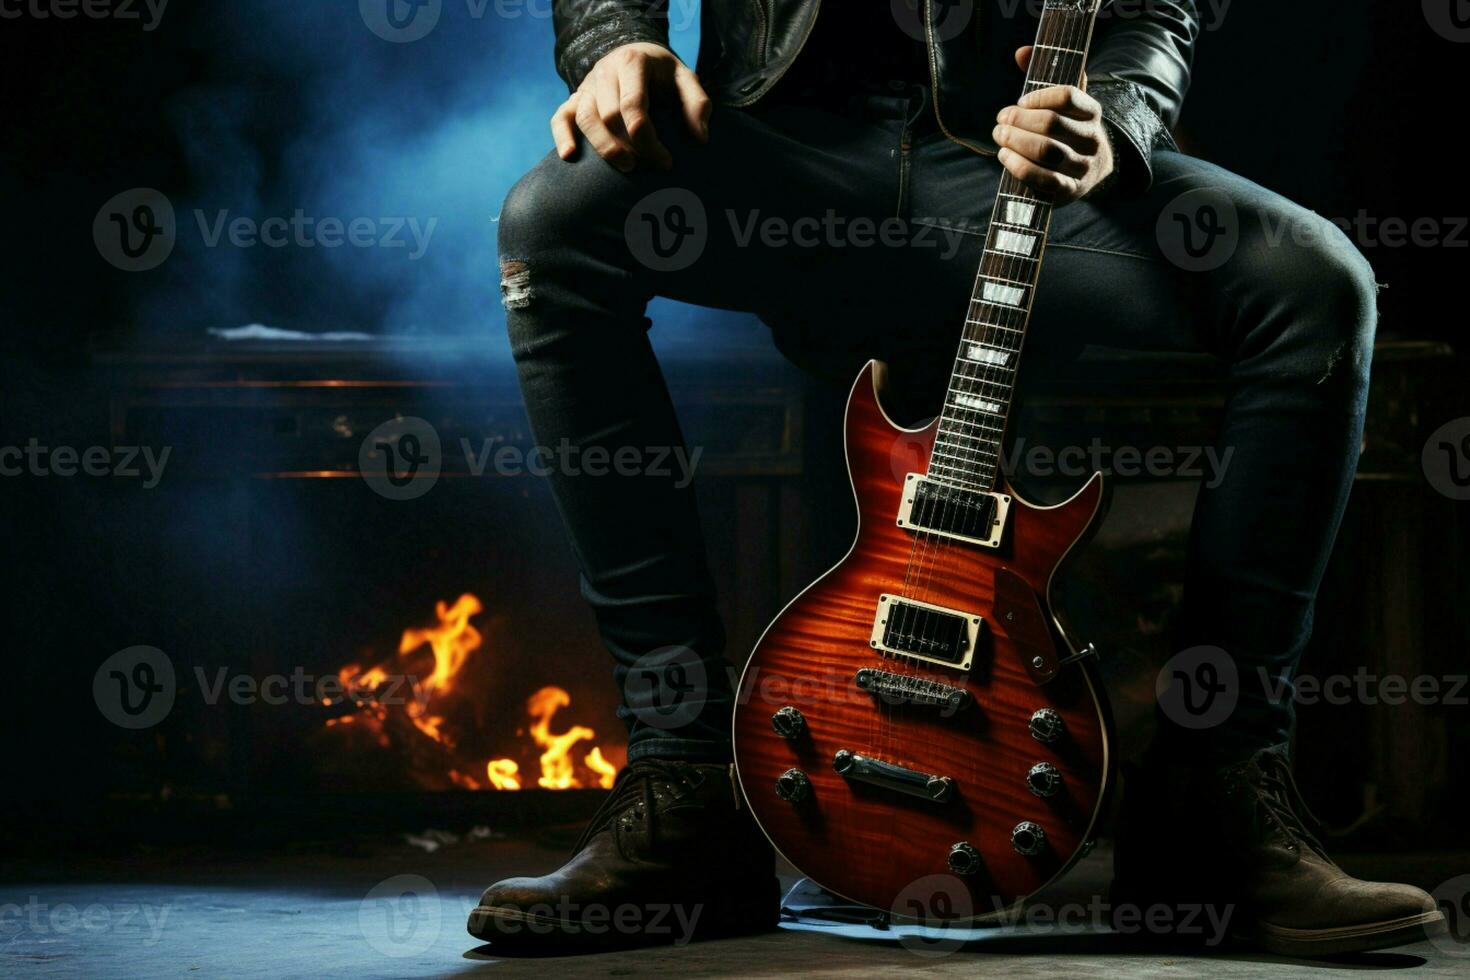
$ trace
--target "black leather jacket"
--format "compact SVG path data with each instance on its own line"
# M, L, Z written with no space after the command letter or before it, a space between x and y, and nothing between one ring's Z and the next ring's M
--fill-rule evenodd
M1176 123L1189 80L1193 48L1200 22L1196 0L1104 0L1089 62L1089 91L1103 104L1124 190L1138 190L1151 182L1150 156L1155 149L1174 147L1168 130ZM914 9L915 25L925 25L937 122L949 138L985 155L996 151L989 137L996 113L1020 94L1019 77L1013 62L1014 49L1033 42L1042 0L906 0ZM702 0L702 37L697 71L709 95L721 104L747 107L767 94L796 59L812 29L824 0ZM573 90L597 61L619 45L640 41L668 45L668 0L555 0L556 59L559 73ZM841 0L825 0L835 13Z

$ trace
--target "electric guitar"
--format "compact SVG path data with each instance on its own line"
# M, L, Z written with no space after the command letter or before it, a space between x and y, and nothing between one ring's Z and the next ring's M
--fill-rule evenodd
M1101 473L1064 504L1041 508L1017 496L1001 470L1002 441L1052 212L1049 202L1006 173L1001 182L942 415L923 429L899 429L879 402L886 371L880 361L867 364L850 393L845 420L845 447L860 526L848 555L791 602L766 629L745 668L733 726L736 766L745 800L767 837L804 875L847 899L917 920L974 920L1002 917L1087 853L1111 776L1109 717L1093 662L1095 650L1069 642L1050 607L1050 584L1069 552L1100 521L1104 497ZM1081 83L1099 0L1046 0L1025 90ZM894 446L912 446L913 465L895 465Z

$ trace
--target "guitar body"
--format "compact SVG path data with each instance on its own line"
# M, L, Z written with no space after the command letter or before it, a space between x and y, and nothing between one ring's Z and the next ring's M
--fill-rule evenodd
M912 569L917 534L897 523L906 488L929 464L937 426L908 431L893 424L879 403L884 366L871 361L851 389L845 424L846 452L860 526L849 554L789 604L766 630L744 670L733 730L737 771L750 809L776 848L806 876L847 899L917 919L975 919L1003 913L1062 873L1090 847L1110 780L1109 715L1091 663L1068 642L1049 607L1049 584L1067 555L1100 518L1104 497L1101 473L1067 502L1050 508L1029 505L1003 484L996 489L1011 501L997 548L950 540L925 544L923 602L980 618L968 670L874 649L881 596L916 595ZM855 674L863 668L937 684L966 703L955 710L861 689ZM949 781L947 790L896 789L893 769L867 780L839 772L841 752ZM1030 771L1041 762L1050 765L1040 796L1027 784ZM1055 712L1042 727L1042 739L1032 732L1032 718L1043 708ZM1043 829L1041 840L1027 830L1014 842L1013 831L1029 822ZM800 713L793 732L792 714L773 724L774 715L787 706ZM1048 661L1049 680L1037 681L1036 657Z

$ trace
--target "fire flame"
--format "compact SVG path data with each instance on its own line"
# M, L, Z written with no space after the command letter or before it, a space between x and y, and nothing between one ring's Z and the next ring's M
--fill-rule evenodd
M446 730L445 702L455 691L457 678L484 641L481 633L469 620L484 611L483 603L473 594L464 593L451 606L443 601L436 602L437 625L403 631L397 651L399 659L410 659L427 645L433 656L433 671L417 684L412 697L389 705L372 696L394 678L386 663L364 670L354 662L337 672L359 712L327 720L327 727L349 724L361 719L373 727L378 743L386 748L393 743L387 731L391 711L400 709L415 731L453 753L455 741ZM582 788L591 784L610 789L618 771L595 744L582 758L582 766L591 778L580 778L571 751L578 743L596 738L595 730L579 724L557 734L551 731L553 717L559 710L570 706L571 696L561 687L545 686L533 694L525 704L532 721L528 732L540 752L538 786L549 789ZM451 783L465 789L521 790L529 777L522 775L518 761L499 757L485 763L485 783L452 767L445 772Z
M561 734L552 734L550 730L551 721L556 711L570 704L570 695L560 687L547 686L534 693L527 703L527 710L536 719L529 730L535 742L545 750L540 757L541 774L537 785L550 789L564 789L582 786L576 777L569 751L577 742L594 738L596 732L584 726L576 725ZM598 783L603 788L611 788L616 772L603 758L596 746L584 758L584 765L598 773Z

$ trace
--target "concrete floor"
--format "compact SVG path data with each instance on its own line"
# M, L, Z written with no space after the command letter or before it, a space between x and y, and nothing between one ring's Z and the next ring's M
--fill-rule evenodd
M270 980L292 977L406 978L415 977L809 976L886 977L900 970L939 977L990 974L1051 980L1095 973L1138 977L1303 978L1361 977L1368 972L1409 970L1414 978L1470 978L1470 945L1445 940L1327 962L1294 961L1241 951L1204 956L1172 952L1095 927L1061 933L995 929L959 948L933 947L867 929L862 936L831 935L831 927L787 928L759 936L589 956L507 958L464 933L464 919L485 884L508 873L551 869L563 852L520 840L494 840L447 845L432 855L396 842L335 855L300 853L247 860L197 853L155 853L123 860L71 860L64 870L34 864L8 867L0 888L0 975L36 977L222 977ZM1101 848L1066 881L1064 900L1084 903L1105 891L1109 857ZM1398 875L1430 884L1470 868L1470 858L1397 860ZM417 900L377 901L378 895L415 891Z

